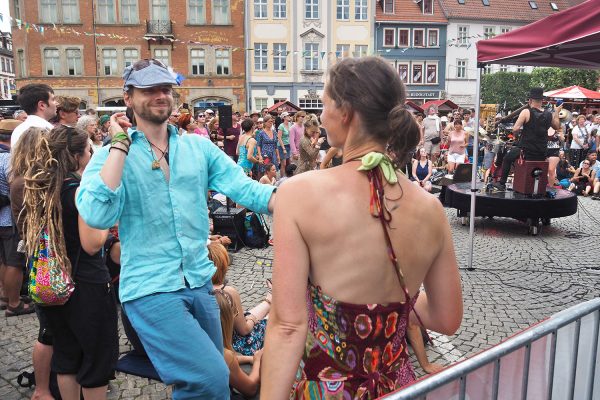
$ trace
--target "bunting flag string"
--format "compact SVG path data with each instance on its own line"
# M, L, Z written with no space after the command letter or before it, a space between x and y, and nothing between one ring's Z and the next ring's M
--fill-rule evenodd
M252 47L248 48L215 44L192 40L185 40L168 37L159 38L147 37L142 38L147 41L154 41L167 40L174 43L197 45L219 49L229 49L233 52L239 51L254 52L258 51L263 55L274 55L286 57L290 55L306 57L320 57L324 59L326 55L333 55L338 58L342 57L343 52L339 51L302 51L274 50L269 53L266 49L256 49ZM107 37L119 41L132 40L136 41L140 38L131 39L130 37L113 33L104 33L79 31L69 26L64 26L51 23L51 28L28 22L8 16L9 20L20 30L24 29L28 34L32 30L44 36L48 29L59 35L74 35L78 37L82 35L89 37ZM448 39L446 42L449 47L456 46L466 46L470 48L472 44L470 40L476 38L481 39L484 35L479 34L475 35ZM403 53L415 47L407 47L400 49L385 49L373 50L369 53L362 53L361 56L376 55L393 51ZM0 21L3 21L5 16L0 13Z

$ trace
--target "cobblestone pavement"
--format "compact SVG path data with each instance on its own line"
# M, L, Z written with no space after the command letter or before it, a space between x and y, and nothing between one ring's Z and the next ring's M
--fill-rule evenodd
M446 209L452 227L457 255L462 277L464 297L464 320L457 334L451 337L433 335L434 345L427 348L430 361L449 364L485 349L540 320L568 307L600 295L599 243L600 225L600 202L580 197L579 213L573 216L552 221L552 225L544 228L540 236L528 236L525 224L514 220L501 218L476 220L474 271L467 270L468 254L468 226L461 226L454 210ZM12 318L0 318L0 398L4 400L28 399L32 392L17 386L16 377L22 370L31 370L31 346L37 335L37 321L34 315ZM230 282L241 290L245 308L263 299L266 291L263 279L271 275L272 249L256 250L244 249L234 255L229 275ZM157 399L170 398L170 389L161 384L118 373L116 379L110 384L109 399ZM120 353L131 349L121 328Z

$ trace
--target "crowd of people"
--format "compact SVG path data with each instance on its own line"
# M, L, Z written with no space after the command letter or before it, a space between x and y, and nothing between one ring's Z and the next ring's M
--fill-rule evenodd
M33 399L51 400L50 375L56 373L62 399L104 399L118 359L118 308L131 343L149 357L163 382L173 387L173 398L230 398L231 389L250 397L260 389L262 398L377 397L411 383L415 378L405 342L410 341L419 362L428 374L442 368L428 362L423 342L427 329L453 335L462 317L461 286L449 227L441 204L398 171L419 147L413 168L414 181L427 190L432 168L428 153L436 148L414 117L404 108L405 88L392 68L376 57L341 60L329 72L322 115L284 111L233 112L230 123L210 109L196 110L174 106L173 87L178 84L167 67L157 60L141 60L125 69L123 89L127 112L98 116L91 109L81 114L77 97L55 96L51 86L33 83L21 88L18 99L24 112L0 123L0 235L2 262L2 305L8 317L36 312L41 329L32 350L36 384ZM246 311L239 291L227 281L229 238L213 234L207 210L209 191L214 191L255 212L274 214L274 269L266 297ZM65 280L75 284L62 304L20 295L24 283L40 261L42 249ZM425 251L414 251L423 245L415 229L434 240ZM468 142L458 129L451 140L458 150Z

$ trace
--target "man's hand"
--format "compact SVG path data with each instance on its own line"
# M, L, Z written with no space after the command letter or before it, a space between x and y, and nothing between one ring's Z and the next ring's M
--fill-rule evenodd
M110 123L108 131L111 138L116 134L120 132L123 132L127 133L128 128L132 126L129 120L123 112L118 112L120 113L115 113L111 115L110 119Z

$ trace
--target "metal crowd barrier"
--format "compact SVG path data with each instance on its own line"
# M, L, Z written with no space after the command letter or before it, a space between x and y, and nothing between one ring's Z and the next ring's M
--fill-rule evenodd
M434 375L423 379L405 388L382 398L386 400L464 400L485 400L490 399L515 400L520 399L543 400L600 400L600 359L599 338L600 316L600 297L564 310L493 347Z

